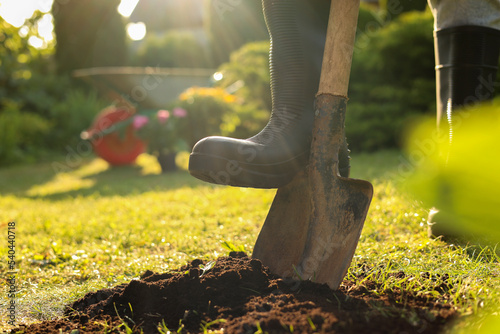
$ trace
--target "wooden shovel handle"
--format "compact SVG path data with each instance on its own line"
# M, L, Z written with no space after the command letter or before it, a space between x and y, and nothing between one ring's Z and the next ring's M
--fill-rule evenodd
M327 94L342 96L347 98L347 93L349 81L356 30L360 0L332 0L329 18L328 28L319 87L318 95Z

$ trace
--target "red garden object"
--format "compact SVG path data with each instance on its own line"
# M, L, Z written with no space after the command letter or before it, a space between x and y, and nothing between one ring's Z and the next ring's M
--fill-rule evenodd
M146 145L134 132L132 125L127 126L123 131L123 135L117 132L112 132L105 135L105 130L116 124L133 116L133 114L127 110L113 107L108 107L99 113L94 120L93 124L87 132L86 135L91 142L93 146L95 153L110 164L114 166L127 165L134 163L137 157L146 150Z
M171 103L186 89L194 86L205 87L211 86L213 74L216 70L206 69L162 68L116 67L99 67L77 70L73 72L74 77L85 80L93 86L105 97L113 101L113 105L101 111L96 117L90 128L82 133L81 137L91 141L96 154L114 166L133 164L138 155L146 151L146 143L137 137L131 124L125 127L123 122L133 116L136 111L164 109ZM110 128L116 124L120 131Z

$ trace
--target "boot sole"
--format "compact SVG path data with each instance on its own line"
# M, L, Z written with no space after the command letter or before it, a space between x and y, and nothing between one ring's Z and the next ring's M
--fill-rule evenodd
M227 159L223 157L203 154L190 154L189 171L191 175L206 182L217 184L241 187L263 188L266 189L278 188L283 186L290 182L295 175L300 169L296 168L299 165L306 165L299 162L309 155L308 151L288 161L272 164L247 164Z

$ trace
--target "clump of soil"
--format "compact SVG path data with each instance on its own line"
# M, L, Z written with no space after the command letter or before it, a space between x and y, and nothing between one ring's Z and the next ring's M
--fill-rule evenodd
M311 282L279 278L271 273L259 260L249 258L243 253L232 253L227 257L219 258L212 264L197 259L178 270L161 274L148 271L138 280L88 294L67 307L64 318L16 328L13 332L36 333L56 333L60 331L69 333L110 332L126 332L126 325L136 333L158 333L159 323L175 333L181 327L183 333L202 333L204 329L214 330L223 329L225 333L254 333L259 330L272 333L437 333L456 315L450 306L396 292L384 296L370 293L372 281L365 281L363 286L356 286L346 280L339 291L333 291L326 286Z

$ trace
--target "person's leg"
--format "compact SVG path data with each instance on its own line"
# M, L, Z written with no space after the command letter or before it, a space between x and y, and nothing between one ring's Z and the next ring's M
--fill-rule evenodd
M428 0L428 3L431 9L435 19L434 30L440 30L453 27L472 25L500 29L500 0Z
M210 137L203 139L196 144L190 157L189 171L193 176L208 182L238 186L264 188L276 188L287 184L297 172L304 168L308 162L314 116L314 99L318 87L328 19L328 0L263 0L263 10L271 38L270 61L272 101L272 114L269 122L265 128L255 136L245 140L222 137Z
M438 127L441 122L448 128L450 141L452 142L453 131L460 131L453 127L454 120L461 113L467 112L469 108L480 102L493 98L495 91L500 45L500 0L428 0L435 18L434 32L435 46L436 76L437 114ZM428 220L430 236L453 237L453 232L447 228L448 224L443 224L438 210L432 210Z

